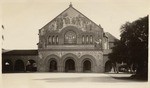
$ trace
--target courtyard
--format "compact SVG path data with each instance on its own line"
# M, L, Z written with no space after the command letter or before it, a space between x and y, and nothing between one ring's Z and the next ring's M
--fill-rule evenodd
M0 87L1 88L101 88L120 88L124 87L133 88L148 88L148 82L140 81L136 80L128 79L131 75L132 74L113 74L95 73L9 73L11 74L7 73L9 74L2 74L2 82L1 82L2 87Z

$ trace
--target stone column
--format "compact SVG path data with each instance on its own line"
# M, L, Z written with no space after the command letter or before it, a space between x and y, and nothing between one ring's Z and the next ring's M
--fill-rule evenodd
M37 69L38 72L46 72L46 65L45 65L43 60L41 58L38 62Z
M63 72L63 66L58 66L58 72Z
M13 59L14 60L10 60L12 61L13 69L12 71L14 72L15 70L15 60Z
M79 69L78 66L75 66L75 72L78 72Z
M99 65L98 68L99 68L98 72L101 73L105 72L104 71L104 66L103 65Z
M80 66L76 66L76 72L80 72L78 73L82 72L82 67Z
M26 67L28 60L23 60L24 64L24 70L26 73Z

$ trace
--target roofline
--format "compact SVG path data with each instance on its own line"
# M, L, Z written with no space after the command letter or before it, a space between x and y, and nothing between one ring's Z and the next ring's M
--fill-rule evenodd
M64 12L70 8L69 6L67 9L66 9L58 15L55 17L49 22L41 28L40 27L39 31L44 28L44 27L50 23L55 19L58 17Z
M108 32L103 32L107 35L106 33L107 33L112 36L117 40L119 40L119 39L115 37L115 36Z
M101 27L93 21L83 14L79 11L73 7L72 8L78 12L85 17L92 22L101 29L103 30L103 28Z
M7 52L2 52L2 55L38 55L38 50L11 50ZM22 54L22 53L20 54L20 53L18 53L18 51L20 52L24 51L27 52L27 51L34 51L35 52L36 51L37 53L34 53L34 54L33 53L24 53L24 54ZM17 54L16 51L17 51ZM12 53L13 52L13 53ZM15 53L14 53L15 52Z
M14 51L38 51L38 49L16 49L8 50L7 48L6 52L3 52L5 50L2 50L2 53L4 53Z
M39 50L37 49L3 49L6 50L10 51L15 50ZM3 50L2 49L2 51L3 51Z
M103 28L101 27L93 21L83 14L72 6L69 6L68 8L63 11L58 15L45 25L39 29L39 31L43 29L44 27L50 23L55 19L61 15L62 13L66 11L70 8L72 8L85 17L92 22L101 29L102 29L103 32Z

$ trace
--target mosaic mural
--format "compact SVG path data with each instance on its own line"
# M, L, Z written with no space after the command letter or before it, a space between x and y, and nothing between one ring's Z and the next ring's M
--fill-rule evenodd
M99 30L99 27L86 17L81 14L74 9L72 8L70 8L64 12L54 19L44 27L45 28L41 30L41 35L42 35L47 32L50 31L55 31L60 32L64 27L69 26L75 26L79 28L80 30L85 31L90 31Z

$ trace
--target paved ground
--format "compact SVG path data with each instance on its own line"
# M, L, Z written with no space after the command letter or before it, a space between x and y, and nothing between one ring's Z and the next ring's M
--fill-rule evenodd
M128 79L129 76L131 76L131 74L109 74L91 73L21 73L15 74L17 73L13 73L11 74L2 74L2 84L0 88L120 88L124 87L131 88L148 88L148 84L149 83L140 81L132 80Z

